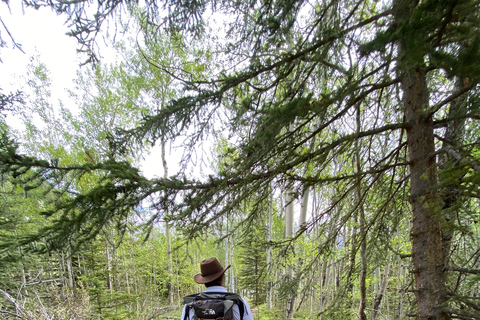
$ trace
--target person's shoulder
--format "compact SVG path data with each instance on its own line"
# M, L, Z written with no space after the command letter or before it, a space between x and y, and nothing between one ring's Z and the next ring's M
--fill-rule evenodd
M239 296L241 300L242 300L245 305L248 305L248 301L244 298L245 297Z
M244 313L243 311L243 316L242 320L253 320L253 314L248 302L245 298L241 297L241 300L243 305Z

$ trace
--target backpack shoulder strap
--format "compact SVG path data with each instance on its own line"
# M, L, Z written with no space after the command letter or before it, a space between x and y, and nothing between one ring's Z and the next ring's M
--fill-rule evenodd
M197 299L195 299L198 295L198 293L194 294L193 294L183 297L183 298L185 313L184 318L181 320L188 320L189 318L191 303Z
M188 295L183 297L183 300L184 304L188 304L194 301L195 299L199 294L197 293L198 294L194 294Z
M184 318L181 320L187 320L189 317L190 310L188 306L186 304L184 307Z
M242 298L241 297L238 301L238 305L240 314L240 319L242 319L243 320L245 308L244 305Z
M244 320L243 319L244 315L244 304L242 299L239 294L233 293L227 293L225 297L225 299L231 300L232 301L236 304L238 305L240 314L240 319Z

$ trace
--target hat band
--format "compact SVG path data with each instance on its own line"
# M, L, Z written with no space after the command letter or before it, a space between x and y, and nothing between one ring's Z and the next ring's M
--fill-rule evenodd
M216 271L213 272L208 274L203 274L200 276L204 277L207 277L211 275L214 275L224 270L222 266L221 268Z

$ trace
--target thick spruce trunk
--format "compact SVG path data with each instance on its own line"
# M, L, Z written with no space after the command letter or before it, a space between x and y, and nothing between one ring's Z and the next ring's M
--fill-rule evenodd
M410 200L412 211L412 227L411 231L413 271L415 279L415 294L417 302L417 319L424 320L441 320L448 319L448 315L442 309L446 297L445 274L444 270L445 256L442 240L442 200L437 191L437 167L434 136L433 115L429 108L429 93L427 85L427 71L424 61L423 43L428 30L417 30L409 25L416 5L419 1L411 0L399 0L396 7L396 19L399 24L404 26L404 38L400 40L398 70L401 77L405 115L410 173Z
M433 120L427 109L428 105L428 93L426 83L426 74L424 69L418 68L404 71L402 82L407 126L407 141L410 166L410 200L413 214L411 235L412 245L412 255L416 285L415 292L417 300L417 319L433 320L448 319L442 311L442 306L445 296L445 281L444 268L445 254L442 244L441 212L442 202L435 188L437 184L437 173L433 129Z
M403 99L407 129L407 141L410 166L410 199L412 210L412 226L411 233L412 247L413 271L415 278L415 294L417 301L417 319L424 320L440 320L449 318L442 310L442 306L445 300L446 294L444 266L445 254L442 244L441 210L442 206L441 198L436 190L437 182L437 166L435 152L433 121L432 116L428 109L429 101L425 68L422 61L412 63L413 59L399 67L402 78ZM408 57L409 51L408 46L402 45L400 48L401 56Z

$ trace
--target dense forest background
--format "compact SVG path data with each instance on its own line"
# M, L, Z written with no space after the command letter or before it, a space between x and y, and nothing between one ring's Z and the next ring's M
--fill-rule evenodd
M479 216L480 148L480 4L473 0L398 0L388 1L348 0L145 1L113 0L103 1L23 0L23 6L38 9L47 7L65 19L83 62L67 101L54 101L51 73L39 57L34 56L17 90L0 92L0 319L179 319L183 296L204 290L192 280L202 260L216 255L224 266L232 264L226 279L226 289L246 296L257 319L480 319L480 231ZM5 47L21 49L8 25L0 24L0 58ZM101 59L106 41L116 57L115 61ZM148 170L140 164L150 156L156 165ZM8 10L9 0L1 0L0 5Z

